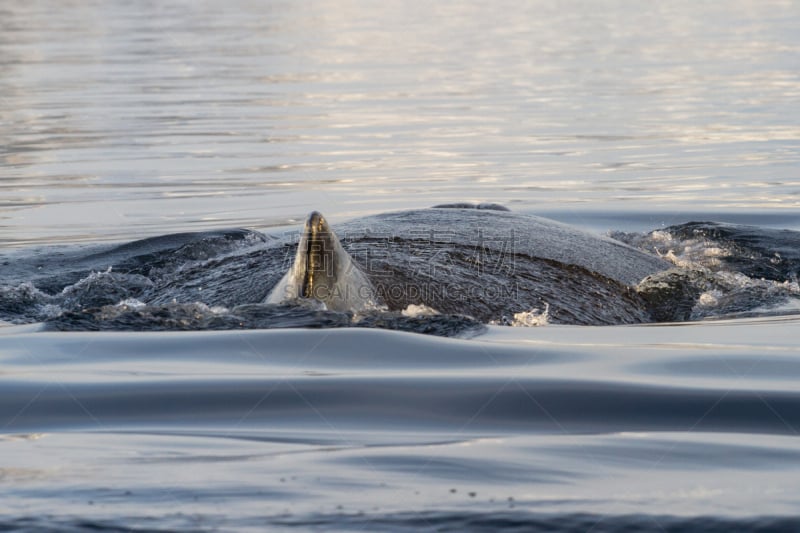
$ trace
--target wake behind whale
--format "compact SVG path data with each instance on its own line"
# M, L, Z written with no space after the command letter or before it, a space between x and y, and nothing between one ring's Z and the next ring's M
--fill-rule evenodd
M161 236L112 247L24 253L5 258L0 284L0 320L13 323L45 321L57 329L217 329L283 327L383 327L449 335L475 329L485 323L522 325L543 323L601 325L700 319L749 313L769 313L797 302L798 256L789 252L797 241L797 233L737 229L722 232L719 225L673 227L643 235L615 234L614 240L537 216L517 214L490 205L473 207L457 205L377 215L330 227L322 214L312 213L300 233L267 235L247 229ZM707 250L725 247L730 256L727 263L699 254L678 257L672 251L692 239L707 243ZM751 252L747 271L734 256L752 249L757 243L764 265ZM764 277L769 265L781 276ZM664 235L675 235L666 250Z

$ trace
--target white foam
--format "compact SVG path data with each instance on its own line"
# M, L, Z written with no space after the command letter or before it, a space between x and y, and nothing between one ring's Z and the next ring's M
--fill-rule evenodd
M9 295L12 299L37 298L46 299L51 297L43 292L32 284L31 282L24 282L14 286L0 287L0 296Z
M415 304L410 304L402 311L402 315L408 317L434 316L439 314L439 312L432 308L423 304L419 305Z
M549 304L545 303L543 312L536 308L526 312L515 313L511 326L514 327L535 327L549 325Z
M44 318L55 318L59 316L63 313L63 309L59 305L53 304L46 304L39 307L40 313Z
M703 293L698 297L697 301L696 306L706 308L713 308L719 304L719 300L722 295L721 291L717 290L712 290Z
M129 298L121 301L115 306L119 307L123 307L122 308L135 310L136 309L140 309L146 306L146 304L137 299L133 298Z

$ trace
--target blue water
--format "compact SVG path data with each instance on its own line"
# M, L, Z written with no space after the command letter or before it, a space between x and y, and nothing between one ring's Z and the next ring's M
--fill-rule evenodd
M245 227L276 233L295 229L310 210L320 210L334 223L364 215L455 201L491 201L598 231L646 231L699 219L800 230L800 33L800 10L794 1L675 2L653 6L632 2L314 2L7 2L0 9L0 281L10 279L15 256L38 257L44 271L81 246L198 230ZM447 338L375 329L57 332L42 324L0 324L0 530L355 530L774 531L799 529L800 320L789 305L757 316L664 325L490 327L473 338Z

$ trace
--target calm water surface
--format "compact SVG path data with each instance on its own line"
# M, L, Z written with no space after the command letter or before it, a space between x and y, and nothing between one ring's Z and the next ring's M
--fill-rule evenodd
M800 229L800 9L794 1L673 2L647 6L636 1L428 2L307 1L29 2L6 0L0 6L0 245L9 248L128 240L186 230L237 227L281 230L317 208L335 222L366 214L453 201L496 201L519 211L546 215L597 230L648 230L697 218ZM49 333L37 325L0 327L0 528L219 530L278 528L382 530L402 529L724 530L798 528L800 432L800 320L790 316L660 326L493 328L480 337L461 341L379 330Z
M587 211L797 213L800 207L798 102L800 98L800 8L792 1L678 2L644 8L636 2L441 2L145 2L24 2L7 0L0 12L0 242L20 243L130 238L185 228L284 225L317 208L333 219L454 200L493 200L530 212L565 211L579 219Z

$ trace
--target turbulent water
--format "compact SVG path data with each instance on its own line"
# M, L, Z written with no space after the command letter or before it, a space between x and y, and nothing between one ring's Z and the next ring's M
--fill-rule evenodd
M181 330L310 327L375 327L452 336L481 331L481 323L513 325L555 324L608 325L783 314L800 308L800 232L719 223L690 223L643 233L615 233L614 240L541 218L491 210L438 208L377 215L345 224L336 231L326 226L326 235L336 239L338 250L317 251L318 275L339 274L320 284L318 298L285 298L281 278L300 261L304 270L308 259L297 259L299 234L273 235L244 230L173 234L118 245L46 248L0 256L4 268L0 283L0 320L12 324L46 321L49 330ZM339 307L325 305L333 292L349 294ZM302 242L299 247L332 247L330 241ZM370 306L354 306L360 292Z
M674 2L651 6L629 1L429 2L304 1L28 2L9 0L0 5L0 446L0 530L135 531L346 530L779 531L800 529L797 506L800 495L800 335L798 271L800 260L800 106L800 9L791 1ZM627 244L667 265L667 270L609 287L646 299L640 325L568 325L553 292L495 320L477 320L455 307L437 315L425 306L364 313L333 312L313 303L270 305L263 300L294 259L298 224L318 209L339 229L356 220L400 220L384 213L457 202L498 202L513 214L547 216ZM498 277L468 279L488 302ZM412 257L428 266L436 261L421 244ZM450 228L461 240L481 237L466 226ZM618 307L594 295L602 317ZM357 241L342 239L357 260Z

